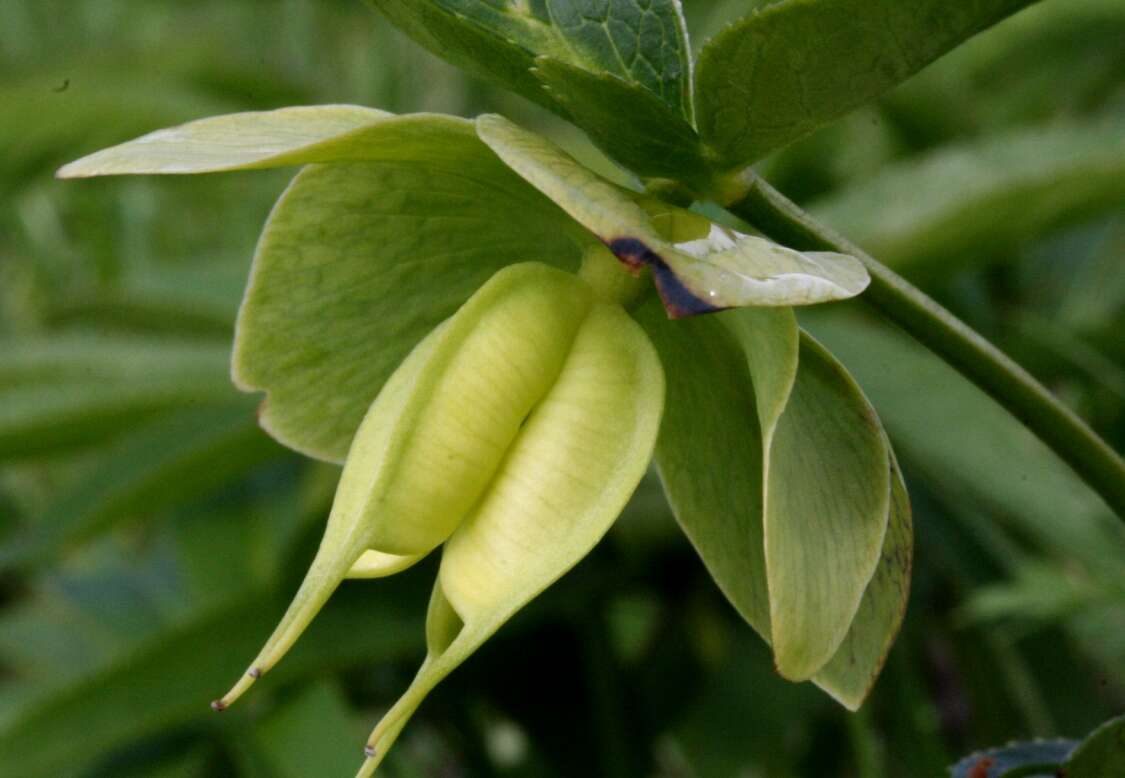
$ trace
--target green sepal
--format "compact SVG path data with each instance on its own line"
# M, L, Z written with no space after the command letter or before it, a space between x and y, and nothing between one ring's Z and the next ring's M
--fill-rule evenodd
M191 174L339 162L442 163L463 165L466 171L489 175L494 167L476 139L471 122L456 117L426 113L399 115L355 105L325 105L282 108L270 111L236 113L205 118L153 132L130 141L96 152L62 167L57 174L60 179L133 174Z
M721 590L740 613L768 642L772 642L771 592L767 573L763 511L769 491L762 486L767 480L778 489L789 479L815 496L821 505L841 504L853 509L830 514L803 511L793 502L786 516L776 498L773 503L775 525L787 519L798 529L833 517L863 552L856 554L813 541L809 545L827 564L850 565L841 578L851 584L832 588L823 623L794 624L782 618L782 627L816 645L823 659L809 660L801 672L849 709L858 708L877 676L902 619L906 603L912 542L908 501L896 469L892 471L888 445L876 418L873 439L866 404L835 363L805 335L799 339L791 312L783 309L740 310L673 323L666 320L652 304L638 312L668 370L668 395L656 461L673 512ZM827 449L795 447L791 421L784 421L790 403L802 403L797 418L806 419L819 410L826 422ZM838 479L856 478L856 484L838 493L838 481L823 459L842 441L864 441L855 462L847 463ZM785 597L824 578L823 565L816 565L787 581L783 569L776 572ZM804 454L803 463L776 451L779 442ZM779 656L779 664L793 676L793 659ZM883 461L881 474L860 463ZM804 377L797 357L804 358Z
M870 280L857 259L843 254L795 251L755 236L745 235L713 223L697 214L646 198L603 180L543 137L520 128L499 115L486 115L477 119L478 134L502 160L600 240L632 270L650 269L669 316L679 318L735 307L805 305L851 297L863 291Z

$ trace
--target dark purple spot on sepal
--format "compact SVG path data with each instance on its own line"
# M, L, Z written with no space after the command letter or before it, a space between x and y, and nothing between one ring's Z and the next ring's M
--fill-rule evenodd
M670 319L677 319L721 311L725 308L715 306L702 299L686 287L661 256L652 250L639 239L628 237L621 237L607 241L606 245L617 258L630 269L635 271L646 266L651 268L655 285Z

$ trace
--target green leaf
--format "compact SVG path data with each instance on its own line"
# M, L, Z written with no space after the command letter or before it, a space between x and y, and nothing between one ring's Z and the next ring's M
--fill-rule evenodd
M342 161L431 162L458 163L477 169L482 150L474 135L470 121L437 114L412 114L399 116L375 109L348 105L285 107L274 111L237 113L197 120L180 126L159 130L131 141L102 150L62 167L57 175L61 178L132 174L186 174L266 168Z
M1049 776L1063 763L1075 745L1074 741L1058 740L1019 743L975 753L966 757L950 768L951 778L1004 778L1009 775L1033 776ZM1035 773L1023 772L1030 769Z
M1125 772L1125 716L1121 716L1104 723L1078 745L1070 755L1065 766L1065 774L1067 778L1101 778Z
M1074 122L996 134L887 167L875 177L844 190L811 208L820 219L841 230L884 262L912 273L948 273L953 265L967 260L994 261L1055 225L1103 209L1119 207L1125 197L1125 120L1110 118L1082 123Z
M233 375L241 388L268 392L260 420L271 434L298 451L327 460L342 461L358 425L388 376L424 336L450 315L495 272L511 263L533 260L573 270L581 257L568 218L480 147L481 157L445 163L439 151L427 164L353 163L309 167L299 174L274 209L262 235L238 322Z
M690 58L686 29L678 0L654 0L640 4L632 0L547 0L541 2L470 0L371 0L373 4L419 43L454 64L498 82L524 96L558 110L558 106L528 75L536 56L549 56L595 75L607 73L648 90L682 117L690 116Z
M988 0L952 5L944 0L902 0L892 3L874 3L863 0L780 0L753 11L707 43L700 54L696 76L698 123L702 137L723 168L736 168L760 158L878 96L968 38L1027 5L1034 0Z
M707 187L710 176L699 139L694 129L682 115L673 112L650 91L610 73L594 73L553 58L542 56L536 59L533 71L547 93L567 110L569 117L589 135L594 142L625 167L641 176L678 179L703 190Z
M658 0L647 2L632 0L547 0L551 21L566 44L576 56L572 61L593 74L607 73L645 88L684 117L691 116L691 63L686 27L678 0Z
M850 297L861 292L869 282L866 272L856 259L841 254L796 252L763 239L724 228L690 212L641 198L598 177L549 141L498 116L488 115L478 118L478 134L502 160L606 244L615 255L632 269L650 268L669 315L676 318L733 307L802 305Z
M568 118L583 129L610 155L639 175L674 177L706 185L707 171L698 137L691 124L691 64L687 34L678 0L546 0L542 2L466 0L372 0L392 21L430 50L464 68L498 82Z
M62 491L24 537L10 540L0 554L0 568L13 564L37 563L136 514L151 514L188 499L200 499L218 486L283 453L258 427L252 404L241 397L234 403L211 408L187 409L147 425L103 451L100 464L77 483Z

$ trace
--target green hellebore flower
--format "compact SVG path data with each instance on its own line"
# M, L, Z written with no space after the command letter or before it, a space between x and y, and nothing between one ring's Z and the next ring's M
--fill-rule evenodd
M842 365L799 327L792 308L854 297L869 283L864 266L846 255L794 251L603 180L545 139L494 115L471 121L431 114L397 116L358 106L317 106L215 117L160 131L63 167L61 177L147 173L195 173L292 165L304 166L275 206L260 241L237 327L233 376L240 388L268 393L259 421L277 440L312 457L346 463L323 544L288 612L250 669L215 707L226 707L286 652L342 579L390 576L444 543L427 619L427 656L413 684L373 732L361 775L370 775L423 697L516 611L588 553L616 518L652 457L675 516L725 597L772 648L778 673L794 681L811 680L850 710L860 706L880 671L905 611L912 552L910 502L877 414ZM664 306L640 293L650 279Z
M427 619L427 658L414 683L371 735L362 775L370 775L425 694L478 647L516 611L586 555L610 527L643 476L655 445L664 400L663 368L648 337L619 304L601 299L580 277L541 264L522 263L502 269L454 314L420 342L383 387L358 429L346 461L320 549L286 614L242 679L212 707L223 710L282 658L344 578L385 576L409 567L437 546L445 544Z

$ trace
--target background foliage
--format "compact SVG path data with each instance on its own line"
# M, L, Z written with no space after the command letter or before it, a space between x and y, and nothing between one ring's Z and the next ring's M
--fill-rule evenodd
M289 172L239 173L201 178L54 182L51 172L64 161L157 127L220 112L319 102L356 102L395 111L498 112L555 136L595 169L621 178L576 131L525 100L464 76L412 44L358 0L8 0L0 4L0 524L0 775L41 776L348 776L375 716L405 688L422 652L422 619L433 563L384 582L348 582L286 661L237 709L216 718L206 706L242 669L280 613L313 552L337 472L286 452L256 429L253 398L238 395L227 378L231 328L257 232ZM1096 497L989 399L856 304L837 304L801 316L859 378L889 428L912 494L917 538L913 590L905 628L871 700L853 717L808 685L787 685L772 672L767 650L722 599L676 528L651 478L600 549L526 610L430 697L390 759L389 776L912 776L938 775L964 753L1014 738L1080 736L1125 706L1125 532ZM761 162L772 183L912 279L1020 360L1120 449L1125 442L1125 218L1125 174L1125 7L1114 0L1046 0L970 42L884 97ZM751 3L691 1L686 8L696 47Z

